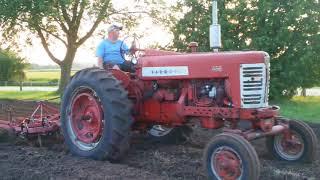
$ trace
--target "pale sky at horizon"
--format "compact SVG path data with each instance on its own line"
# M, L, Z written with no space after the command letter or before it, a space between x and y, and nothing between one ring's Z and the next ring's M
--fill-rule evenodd
M152 23L151 19L145 18L147 19L143 19L143 23L138 26L135 31L130 33L131 35L136 32L143 32L144 36L143 38L139 39L140 44L145 47L157 43L161 45L166 45L170 43L174 36L167 30L163 27ZM79 64L86 64L89 66L96 64L95 47L101 42L102 36L96 33L107 27L110 25L101 23L97 29L95 34L86 41L78 50L75 58L74 63ZM37 38L32 38L32 46L25 46L20 56L25 57L30 61L28 62L43 65L56 65L49 57L43 48L39 39ZM66 48L62 45L57 44L51 49L55 56L62 59ZM122 5L128 5L132 4L136 0L122 0L120 4L119 1L113 0L113 4L116 9L124 6ZM19 44L25 44L25 40L27 36L19 37ZM120 36L122 37L129 35L122 32ZM167 1L167 3L171 4L177 1L175 0L173 1ZM88 26L87 24L84 26Z

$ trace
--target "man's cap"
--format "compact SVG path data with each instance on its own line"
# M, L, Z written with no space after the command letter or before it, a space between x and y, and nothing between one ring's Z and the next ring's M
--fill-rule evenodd
M108 32L111 32L117 30L122 30L122 26L115 25L111 25L108 29Z

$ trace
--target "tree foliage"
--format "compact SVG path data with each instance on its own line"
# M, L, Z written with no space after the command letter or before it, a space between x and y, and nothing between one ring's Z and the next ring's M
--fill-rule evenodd
M271 87L270 92L272 97L285 96L290 97L295 94L297 87L308 88L319 84L320 80L320 26L319 22L320 16L320 5L318 0L290 0L278 1L256 0L218 0L219 12L219 22L222 28L222 40L223 46L222 50L262 50L268 52L271 57ZM187 10L183 17L172 28L174 35L174 40L173 47L179 51L183 51L187 50L187 44L192 41L199 41L199 51L210 51L209 42L209 26L211 23L211 0L184 0L179 3L180 10Z
M26 78L25 72L24 71L27 67L28 65L23 58L18 57L17 55L12 52L3 50L0 50L0 81L7 81L12 80L21 81Z
M8 38L20 31L29 30L38 36L41 41L43 47L51 59L61 67L61 74L59 90L63 90L70 77L71 67L78 48L91 36L101 22L116 12L112 7L110 0L34 0L30 1L20 0L0 0L0 22L3 26L2 27L5 31L4 36ZM53 53L52 49L56 44L60 44L66 48L64 57L60 59ZM83 24L85 20L87 24Z

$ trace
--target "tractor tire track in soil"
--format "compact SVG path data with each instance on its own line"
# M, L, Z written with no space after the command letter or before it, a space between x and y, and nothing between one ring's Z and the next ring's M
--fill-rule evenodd
M202 155L205 144L209 141L209 139L219 132L219 130L208 130L198 127L194 127L190 139L185 143L174 145L166 145L152 142L143 135L133 133L131 147L127 155L122 162L115 164L105 161L99 161L73 156L68 152L61 141L55 139L56 137L43 138L44 147L37 147L36 142L29 143L15 140L16 141L4 142L0 143L0 179L22 179L43 180L48 179L52 180L57 179L135 179L140 180L144 179L148 180L153 179L157 180L168 179L176 179L199 180L206 179L202 166ZM288 179L292 180L311 179L319 179L320 175L320 148L318 143L317 156L313 164L305 164L287 163L272 159L266 150L265 142L264 138L253 142L253 144L257 151L261 164L261 180L280 179L278 180ZM25 109L34 105L34 102L24 102L0 101L0 103L13 103L17 110L20 108ZM318 140L320 139L320 124L310 124L317 136Z

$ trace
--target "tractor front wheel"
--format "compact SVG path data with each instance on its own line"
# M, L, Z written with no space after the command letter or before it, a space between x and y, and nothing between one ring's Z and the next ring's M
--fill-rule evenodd
M285 133L281 134L275 136L267 137L266 142L267 147L274 157L280 160L295 162L306 162L308 163L313 161L316 154L317 143L316 136L312 129L305 123L301 121L291 120L289 122L289 131Z
M214 179L218 180L223 179L238 179L255 180L259 178L260 170L260 165L258 157L256 152L252 145L245 139L241 136L234 134L223 133L212 138L212 140L208 143L204 152L203 161L203 165L207 174L209 179Z
M82 70L74 75L74 76L66 88L63 95L61 109L61 129L67 146L73 154L84 157L87 157L100 160L107 159L114 161L119 160L129 147L129 140L130 128L132 121L130 106L126 91L121 87L120 82L109 73L103 70L95 68L88 69Z

